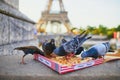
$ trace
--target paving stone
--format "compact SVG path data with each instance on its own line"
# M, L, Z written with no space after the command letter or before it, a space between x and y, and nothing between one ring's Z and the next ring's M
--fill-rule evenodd
M37 61L35 61L33 60L33 56L31 55L29 55L25 57L25 61L28 63L25 65L20 64L21 58L23 54L22 51L20 54L8 56L0 56L0 80L120 80L120 60L110 62L95 66L80 70L64 74L59 74L41 63Z

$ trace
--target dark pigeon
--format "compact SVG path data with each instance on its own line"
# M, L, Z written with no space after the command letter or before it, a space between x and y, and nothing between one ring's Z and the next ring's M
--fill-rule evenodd
M51 39L50 42L46 40L42 45L42 48L44 52L46 57L50 57L50 56L52 53L55 48L56 50L55 41L54 39Z
M33 54L31 55L35 54L39 54L44 56L44 52L35 46L25 46L21 47L17 47L13 50L21 50L25 53L24 54L22 58L22 62L20 63L25 64L24 59L25 56L29 54Z

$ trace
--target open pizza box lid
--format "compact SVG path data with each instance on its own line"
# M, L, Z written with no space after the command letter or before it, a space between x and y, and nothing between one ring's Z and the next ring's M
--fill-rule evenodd
M120 60L120 53L113 53L109 54L105 54L107 55L103 58L105 58L104 62L108 62L118 60Z

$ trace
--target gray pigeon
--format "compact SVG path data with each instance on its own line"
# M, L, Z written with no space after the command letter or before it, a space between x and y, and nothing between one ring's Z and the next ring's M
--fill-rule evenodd
M83 32L79 35L76 36L69 41L65 42L59 47L54 50L53 53L59 56L65 56L69 54L70 53L74 53L74 55L77 51L85 41L91 38L91 36L88 36L86 32L85 34L85 31Z
M96 59L97 58L103 56L109 51L110 47L110 43L108 42L104 42L106 43L102 43L94 45L87 50L82 53L81 54L82 59L86 58L87 57L91 57Z

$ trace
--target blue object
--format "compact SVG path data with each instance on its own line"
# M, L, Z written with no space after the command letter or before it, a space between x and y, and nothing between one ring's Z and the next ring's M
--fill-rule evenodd
M83 59L87 57L92 57L96 59L97 58L100 56L103 56L109 51L110 47L110 43L108 42L103 43L94 45L87 50L82 53L81 56Z

